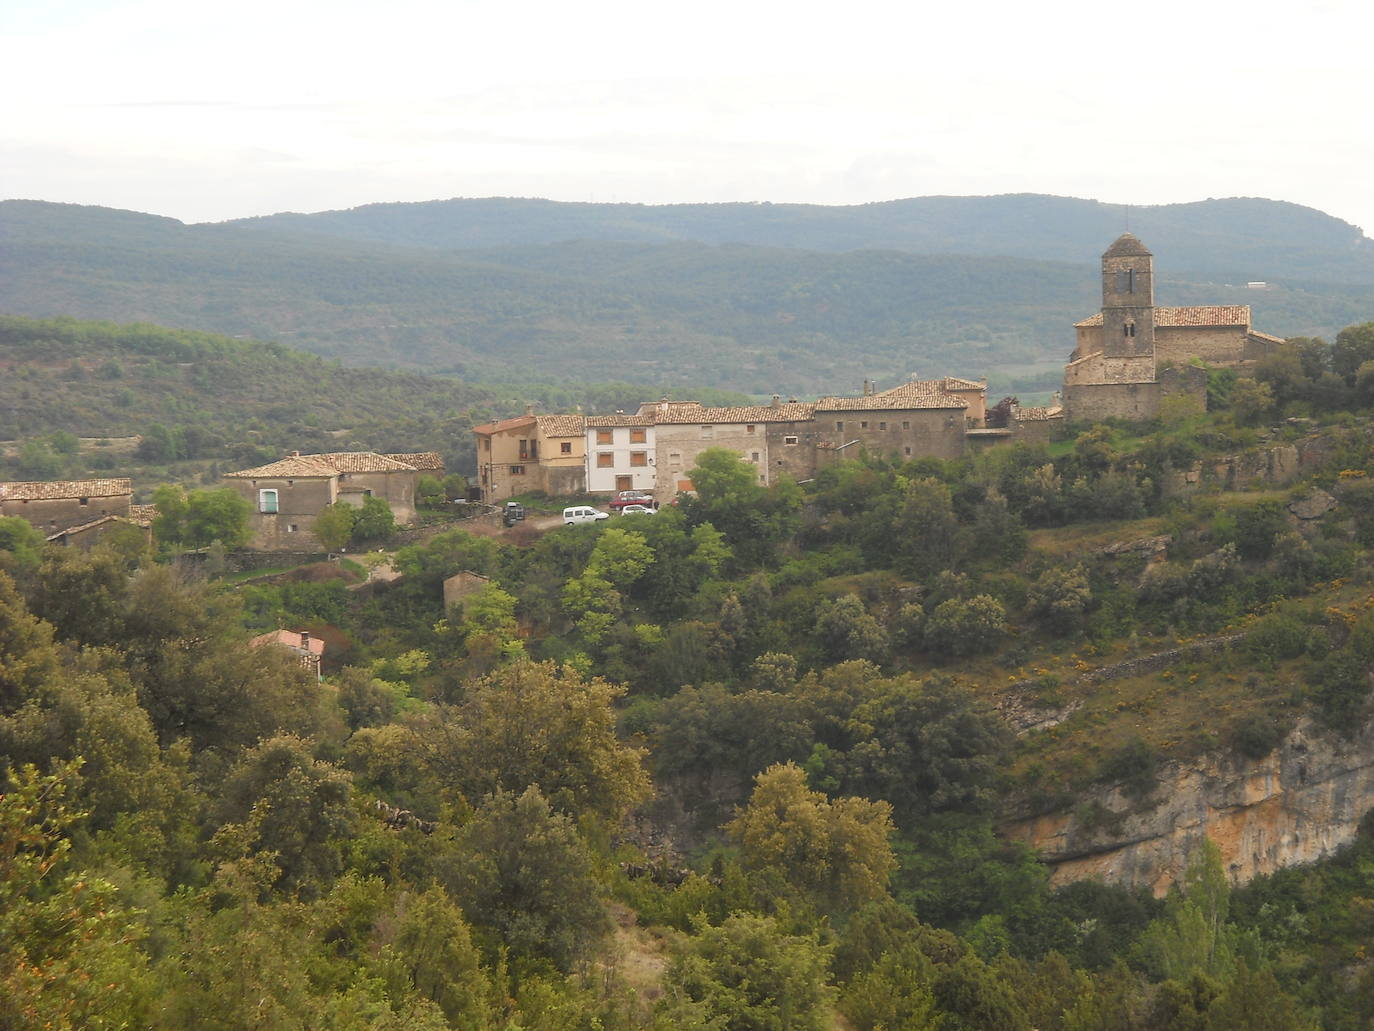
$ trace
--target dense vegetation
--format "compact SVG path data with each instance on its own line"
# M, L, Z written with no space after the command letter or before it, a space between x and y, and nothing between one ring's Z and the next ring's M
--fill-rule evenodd
M1374 1019L1368 956L1369 837L1333 861L1232 889L1214 849L1202 849L1167 899L1087 881L1052 890L1045 865L997 832L1006 816L1061 807L1103 782L1148 807L1161 763L1211 750L1263 756L1298 719L1338 740L1368 720L1374 651L1371 382L1374 378L1374 325L1286 351L1249 379L1214 375L1217 409L1144 426L1077 427L1050 447L1007 447L954 463L875 456L828 467L807 485L756 486L753 471L728 451L705 451L692 475L698 494L656 514L508 539L446 528L390 556L401 580L351 591L351 566L326 566L254 579L226 578L223 547L192 565L166 537L149 553L135 534L88 552L51 548L18 520L0 520L0 755L8 772L0 807L0 1014L4 1027L762 1029L1356 1029ZM1187 480L1196 463L1291 442L1310 455L1304 483L1239 491ZM1086 685L1075 672L1224 631L1245 632L1232 647L1162 673ZM309 628L330 640L328 677L319 684L286 653L243 646L250 634L281 626ZM1015 736L994 709L1006 701L1067 711L1054 729ZM1286 504L1317 486L1338 506L1300 531ZM442 581L467 569L491 582L445 611ZM168 525L187 535L196 507L177 491L161 491ZM1111 545L1166 536L1162 562Z
M1068 326L1098 307L1094 259L1122 227L1119 210L1052 197L936 198L846 209L759 205L648 207L559 204L535 201L457 201L193 226L128 212L14 201L0 203L0 310L33 316L68 315L137 320L279 341L346 362L452 373L468 380L628 380L656 391L680 389L685 370L697 384L762 393L850 393L865 376L882 380L999 370L995 390L1053 389L1036 376L1058 369L1071 346ZM1133 211L1130 222L1159 255L1158 303L1249 303L1259 328L1281 334L1326 334L1369 311L1374 256L1355 228L1310 210L1262 201L1217 201ZM1247 291L1245 282L1263 279L1273 288ZM1204 256L1228 254L1226 266Z
M350 450L389 452L439 451L451 470L470 472L475 464L472 425L518 413L529 400L545 410L616 410L644 401L642 388L623 383L538 382L535 377L515 376L494 386L473 385L457 378L354 368L285 346L142 324L126 325L61 318L38 320L0 315L0 439L14 441L9 456L0 457L0 479L47 479L130 474L143 481L175 475L217 482L220 471L273 461L292 449L308 453ZM692 390L705 403L735 403L742 397L713 390Z

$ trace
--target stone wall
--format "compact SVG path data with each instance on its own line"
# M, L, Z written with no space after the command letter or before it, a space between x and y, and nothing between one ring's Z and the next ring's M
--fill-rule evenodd
M965 444L966 414L964 409L895 409L815 411L816 436L819 444L829 444L830 453L844 456L859 447L877 455L893 455L900 459L928 457L954 459L963 456ZM844 453L832 450L852 441L859 441ZM817 460L824 461L824 449Z
M1102 421L1112 417L1129 420L1142 420L1154 418L1158 413L1160 389L1157 383L1066 384L1063 391L1063 403L1066 417L1073 421Z
M106 515L128 516L132 495L126 494L102 497L89 497L84 504L79 498L59 499L0 500L0 516L23 518L46 535L68 528L92 522Z
M1156 330L1156 357L1159 362L1172 361L1183 365L1196 358L1215 365L1235 365L1245 356L1246 328L1241 326L1182 326L1178 327L1162 327Z

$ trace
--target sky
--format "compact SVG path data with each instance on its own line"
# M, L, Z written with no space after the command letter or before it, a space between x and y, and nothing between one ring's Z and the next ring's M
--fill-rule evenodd
M1374 84L1365 55L1374 30L1374 4L1331 0L1281 5L1210 0L917 3L703 0L693 3L448 0L246 0L214 5L179 0L0 0L0 197L102 205L202 222L288 211L319 211L379 202L498 196L646 203L749 201L854 204L916 196L1041 193L1143 205L1251 195L1310 206L1374 232Z

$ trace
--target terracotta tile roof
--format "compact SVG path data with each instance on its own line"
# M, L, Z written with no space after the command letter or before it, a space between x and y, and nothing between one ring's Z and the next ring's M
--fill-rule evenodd
M308 642L303 645L301 634L287 630L282 629L259 635L249 641L249 646L254 648L271 643L280 644L298 650L305 650L314 655L322 655L325 649L325 642L317 636L311 636Z
M400 462L420 471L443 471L445 467L442 456L436 452L389 454L384 457Z
M263 466L224 474L225 477L242 478L327 478L341 473L396 472L415 471L414 467L403 462L372 452L348 452L313 455L293 455Z
M54 542L67 535L76 534L92 529L102 524L113 522L133 522L117 515L106 515L80 525L65 528L59 531L47 535L45 539L49 542Z
M588 416L583 420L586 428L626 427L645 427L655 425L655 419L650 415L617 413L612 415L598 416Z
M524 415L520 416L472 427L473 433L486 436L521 428L534 427L537 418L532 415Z
M946 392L945 380L913 380L894 388L863 397L830 397L818 399L814 408L819 411L859 411L868 410L963 409L968 407L968 400Z
M581 437L585 432L586 421L582 415L572 414L556 414L535 416L539 432L546 437Z
M707 418L701 421L708 423L754 423L808 421L814 417L814 405L798 402L784 402L776 406L768 405L704 408Z
M986 389L987 384L986 381L978 381L965 379L957 377L946 377L943 381L944 389L948 391L961 390Z
M1273 343L1286 343L1286 338L1277 336L1252 329L1248 333L1249 337L1266 342Z
M154 505L131 505L128 512L127 519L134 524L144 527L150 526L159 513Z
M19 481L0 483L0 500L57 500L78 499L84 497L114 497L132 494L131 480L127 478L108 478L67 481Z
M1154 307L1154 321L1157 328L1196 326L1249 326L1251 314L1249 305L1220 305L1214 306ZM1101 312L1074 324L1075 328L1103 325L1103 316Z

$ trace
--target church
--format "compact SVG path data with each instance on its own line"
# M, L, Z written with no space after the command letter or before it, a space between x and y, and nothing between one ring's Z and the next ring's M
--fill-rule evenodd
M1072 421L1098 421L1111 417L1132 420L1150 419L1159 414L1161 401L1172 396L1184 396L1205 407L1206 375L1204 367L1244 367L1273 352L1284 339L1252 329L1249 305L1158 307L1154 304L1152 253L1134 236L1128 232L1117 239L1102 256L1102 311L1076 324L1077 344L1065 371L1062 401L1066 418Z

